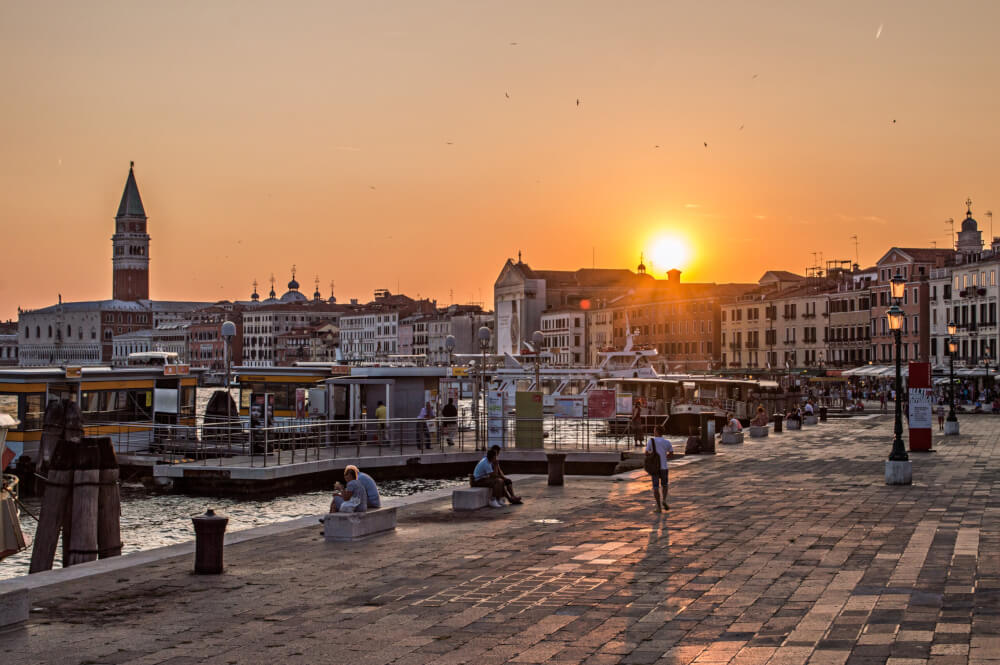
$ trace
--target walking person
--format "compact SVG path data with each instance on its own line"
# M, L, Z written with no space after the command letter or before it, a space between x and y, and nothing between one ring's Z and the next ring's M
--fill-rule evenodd
M656 457L646 469L650 473L653 493L656 504L656 511L669 510L669 506L667 502L668 486L668 459L674 452L671 442L663 437L663 427L657 424L654 428L654 436L647 441L645 450L648 459L652 456ZM662 497L660 489L662 483Z
M446 440L449 446L454 446L454 441L453 439L455 430L457 429L458 415L457 407L455 406L453 398L449 398L447 403L442 409L441 414L443 418L442 424Z
M943 431L944 427L945 417L945 408L943 400L940 400L937 406L937 412L939 427L939 431Z

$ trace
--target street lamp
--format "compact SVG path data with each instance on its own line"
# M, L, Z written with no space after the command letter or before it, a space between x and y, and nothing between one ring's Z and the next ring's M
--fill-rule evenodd
M453 353L456 345L456 341L454 335L448 335L445 339L445 347L448 353L449 361L449 367L453 366Z
M486 326L481 326L477 332L477 336L479 343L482 356L482 361L480 367L480 392L482 393L483 405L483 410L485 413L486 401L485 376L486 368L486 353L490 346L491 338L491 330ZM481 425L477 413L477 439L480 434ZM486 441L484 440L484 447L485 448ZM477 440L477 450L479 443Z
M959 434L959 426L955 410L954 391L954 357L958 349L958 343L954 341L954 337L957 332L957 325L953 322L949 322L947 326L949 337L948 345L950 365L949 370L949 413L946 420L945 427L945 434Z
M535 353L535 387L536 391L541 391L540 378L540 360L541 348L544 341L544 336L541 331L535 330L532 336L532 341Z
M895 340L895 390L896 394L895 405L894 437L891 452L885 465L885 484L896 485L912 485L912 467L902 439L903 428L902 423L902 372L901 363L902 329L905 313L899 305L905 290L905 281L899 271L890 281L891 296L895 302L887 309L886 314L889 329L893 332Z
M227 433L227 444L231 450L231 408L230 373L231 351L231 342L236 334L236 324L228 320L223 322L221 328L221 332L224 342L224 350L226 367L225 385L226 389L227 421L226 425Z

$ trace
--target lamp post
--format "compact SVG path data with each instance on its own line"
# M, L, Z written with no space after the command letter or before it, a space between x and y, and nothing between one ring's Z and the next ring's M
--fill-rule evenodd
M230 374L231 350L231 342L236 334L236 327L234 323L227 320L221 325L221 332L224 342L224 349L226 368L225 384L226 392L227 414L227 421L226 425L227 433L227 445L231 450L231 409Z
M886 312L889 329L893 332L895 340L895 388L896 394L895 407L894 437L891 451L885 466L885 476L886 484L895 485L912 485L912 467L902 439L903 428L902 423L902 372L901 363L902 329L905 313L899 305L905 291L905 280L898 271L890 281L891 297L895 302Z
M482 395L483 405L483 413L486 409L486 394L485 383L486 361L486 353L490 345L491 337L491 330L486 326L481 326L477 332L477 337L479 342L482 358L480 369L480 391ZM477 417L477 440L479 437L481 429L481 425ZM483 447L486 447L487 442L484 437ZM477 448L478 450L479 441L477 441Z
M945 426L945 435L957 435L959 432L959 424L955 410L954 389L954 357L958 349L958 345L954 338L957 331L957 325L953 322L949 322L947 326L949 337L948 343L949 357L949 413L946 419Z
M542 389L540 383L540 360L541 348L544 341L544 334L540 331L536 330L532 335L532 341L535 353L535 391L541 391Z

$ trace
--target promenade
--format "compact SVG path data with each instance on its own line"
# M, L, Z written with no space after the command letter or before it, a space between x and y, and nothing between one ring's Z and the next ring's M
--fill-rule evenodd
M228 547L224 576L194 576L190 555L33 590L31 618L26 625L0 633L3 663L241 664L246 663L444 664L555 663L657 663L711 665L919 665L1000 665L1000 417L964 416L961 437L935 437L936 453L913 456L913 487L884 486L883 465L891 443L892 416L838 421L719 449L720 454L676 467L671 473L669 513L654 513L646 476L639 471L621 478L569 477L565 488L547 488L543 476L519 483L524 506L456 515L445 498L402 508L396 533L353 544L326 544L317 525Z

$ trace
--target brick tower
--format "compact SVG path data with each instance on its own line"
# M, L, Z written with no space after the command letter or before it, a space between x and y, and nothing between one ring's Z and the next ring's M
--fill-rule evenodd
M133 301L149 298L149 236L147 232L147 220L137 186L133 171L134 163L132 161L118 211L115 220L115 233L112 238L113 242L113 298L118 300Z

